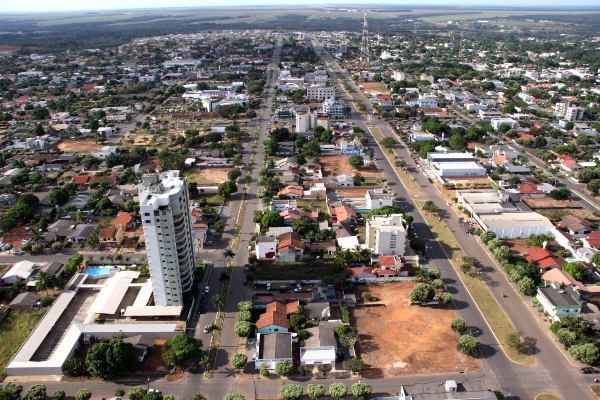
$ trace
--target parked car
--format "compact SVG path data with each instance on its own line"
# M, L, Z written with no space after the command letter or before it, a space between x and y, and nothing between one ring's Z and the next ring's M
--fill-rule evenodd
M587 374L598 373L598 370L597 370L592 367L583 367L585 368L581 368L580 371L583 374Z

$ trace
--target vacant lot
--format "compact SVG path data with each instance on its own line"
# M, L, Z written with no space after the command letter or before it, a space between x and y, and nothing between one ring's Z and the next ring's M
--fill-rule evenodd
M201 185L210 184L217 185L224 182L228 180L227 173L232 168L208 168L204 169L196 169L186 172L186 177L188 177L191 182L195 182Z
M9 243L14 247L19 248L23 245L22 241L31 237L33 235L25 230L25 225L21 225L14 228L2 237L2 243Z
M73 140L64 140L59 143L58 146L59 149L64 152L70 152L89 153L98 151L101 149L102 145L96 142L95 139L75 139Z
M3 371L7 364L13 356L19 349L43 315L46 309L34 312L22 311L12 311L7 318L3 322L0 328L0 371Z
M371 307L357 308L354 313L359 334L358 350L368 367L365 376L385 375L390 376L410 374L426 374L458 371L463 369L478 370L479 366L476 360L460 353L455 348L456 336L450 329L451 322L456 316L452 310L438 308L409 306L408 295L415 283L407 282L368 287L361 287L360 291L367 290L380 301L385 303L385 307Z
M358 170L355 169L349 164L349 156L337 155L320 156L320 162L322 166L324 176L334 176L342 174L348 174L353 175L358 172L364 177L381 177L382 173L376 169L372 169L362 168Z

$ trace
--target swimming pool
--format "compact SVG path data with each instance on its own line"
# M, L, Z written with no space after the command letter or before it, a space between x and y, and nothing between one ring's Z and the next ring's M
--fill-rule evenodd
M114 268L108 267L86 267L83 272L88 275L95 277L109 275L111 271Z

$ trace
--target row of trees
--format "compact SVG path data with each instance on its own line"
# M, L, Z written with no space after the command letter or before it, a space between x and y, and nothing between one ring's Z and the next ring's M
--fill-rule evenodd
M476 338L469 334L466 334L468 326L465 320L458 318L451 321L451 329L460 335L457 339L457 349L465 354L472 355L476 353L479 348L479 343Z
M573 358L581 362L592 365L597 365L600 361L600 344L593 336L588 322L580 317L575 318L571 317L563 317L558 321L553 322L550 327L551 332L555 335L556 339L567 349Z

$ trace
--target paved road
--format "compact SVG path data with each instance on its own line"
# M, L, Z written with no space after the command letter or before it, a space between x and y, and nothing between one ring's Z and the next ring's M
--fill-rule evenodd
M483 333L478 339L482 344L482 350L486 362L491 369L490 383L494 384L494 380L502 388L521 399L531 399L540 391L549 390L563 394L563 398L592 399L592 394L583 387L593 379L581 377L575 368L568 364L547 333L547 328L540 325L524 302L519 299L518 293L514 291L504 275L497 271L493 262L474 237L468 235L460 225L457 217L440 194L417 169L408 150L403 146L395 150L399 156L407 162L412 175L425 194L426 198L435 202L458 241L467 254L477 257L487 272L488 284L493 294L512 320L518 330L525 336L532 337L537 340L536 362L530 366L517 365L509 361L500 350L497 340L493 336L479 311L473 306L474 302L462 286L454 269L450 264L440 244L435 239L419 212L414 213L414 227L418 236L430 241L429 254L432 266L440 269L445 281L449 285L458 306L458 313L471 324L482 329ZM379 146L374 148L379 167L383 169L392 190L405 199L414 211L413 195L406 191ZM366 106L368 112L372 110L370 103L349 77L330 56L324 55L334 69L346 74L347 80L356 93L356 97ZM397 137L390 126L383 120L376 120L370 125L380 129L384 136ZM502 293L512 293L508 299L502 297Z

